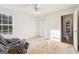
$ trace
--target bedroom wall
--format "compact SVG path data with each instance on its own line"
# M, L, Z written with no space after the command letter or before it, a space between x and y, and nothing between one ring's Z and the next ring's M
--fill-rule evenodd
M77 40L78 40L77 35L77 26L78 14L77 16L78 12L77 13L78 9L79 8L74 8L70 9L64 10L58 12L52 13L45 16L43 16L37 19L39 19L39 35L47 38L55 40L55 41L59 41L60 43L61 39L61 17L62 15L73 14L73 34L74 32L73 39L74 47L76 51L78 50L77 45L78 47L77 43L78 45ZM53 30L53 32L52 36L53 36L55 37L51 38L50 31ZM55 30L56 30L56 31L55 32ZM76 32L75 33L75 31L76 31ZM59 35L56 35L57 34Z
M31 38L37 35L37 22L35 18L31 16L29 16L25 14L21 13L16 13L18 14L15 14L14 27L14 34L19 37L22 38Z
M39 34L40 36L43 36L48 38L50 38L50 33L54 31L55 33L51 35L55 35L57 38L54 38L55 40L57 40L57 41L61 41L61 17L62 15L71 14L73 13L73 9L64 10L56 12L41 17L38 19L42 19L39 21L39 28L40 30L39 30ZM58 33L56 33L56 31L60 31ZM58 35L57 34L58 34ZM56 35L57 35L57 36Z
M12 10L1 7L0 6L0 11L1 13L5 13L13 15L13 34L11 35L5 35L5 37L12 37L13 36L14 37L25 38L28 39L26 38L31 38L37 35L37 22L35 18L35 17L27 15L28 14L24 13Z

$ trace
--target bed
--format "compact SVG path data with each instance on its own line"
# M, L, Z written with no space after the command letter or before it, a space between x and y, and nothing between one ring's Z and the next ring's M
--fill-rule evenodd
M71 44L67 44L65 43L59 42L52 40L41 40L34 42L30 42L29 48L27 49L27 53L25 54L72 54L76 53L75 49L74 48Z

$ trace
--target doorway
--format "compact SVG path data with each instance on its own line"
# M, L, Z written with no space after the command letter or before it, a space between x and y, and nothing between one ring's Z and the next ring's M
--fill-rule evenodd
M67 15L61 16L61 41L65 43L72 44L73 44L73 14L71 14Z

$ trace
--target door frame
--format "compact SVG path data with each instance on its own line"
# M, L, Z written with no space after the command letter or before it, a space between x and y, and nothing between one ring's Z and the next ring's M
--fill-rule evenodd
M72 15L73 16L73 13L72 14L62 15L61 18L61 42L63 42L63 16L65 16ZM72 18L72 39L73 41L71 42L75 41L73 39L73 17ZM73 46L73 43L72 44Z
M78 37L77 41L78 39L77 44L77 48L79 52L79 32L77 32L77 39ZM79 31L79 27L78 24L79 26L79 21L78 19L77 21L77 31ZM78 14L78 18L79 20L79 12Z

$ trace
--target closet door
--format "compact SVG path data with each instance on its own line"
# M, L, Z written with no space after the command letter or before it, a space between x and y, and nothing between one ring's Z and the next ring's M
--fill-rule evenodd
M71 13L70 15L66 15L61 17L61 24L62 28L61 26L62 32L61 30L62 34L62 42L69 43L69 44L73 44L73 15Z

